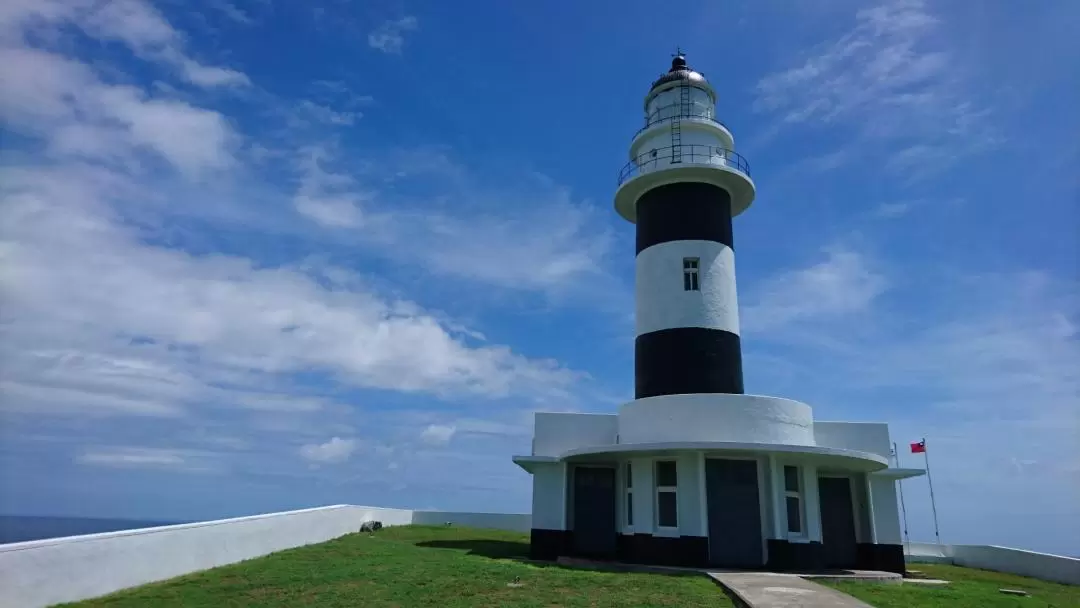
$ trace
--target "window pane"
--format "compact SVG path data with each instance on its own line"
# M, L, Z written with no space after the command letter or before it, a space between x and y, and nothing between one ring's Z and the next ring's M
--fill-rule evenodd
M664 527L677 527L677 497L675 492L658 492L658 525Z
M656 486L677 486L677 471L675 461L661 461L656 463L656 475L657 477Z
M786 506L788 526L788 531L794 533L801 533L802 529L800 499L796 497L790 496L786 498Z
M684 273L684 291L691 291L691 277L690 273Z
M626 488L633 488L632 483L633 479L632 472L632 468L630 463L627 463L625 472L626 480Z
M691 274L691 290L697 291L699 290L698 279L698 274L695 272Z
M628 491L626 498L626 517L628 526L633 526L633 494Z
M799 471L798 467L792 466L784 466L785 491L798 492L799 490Z

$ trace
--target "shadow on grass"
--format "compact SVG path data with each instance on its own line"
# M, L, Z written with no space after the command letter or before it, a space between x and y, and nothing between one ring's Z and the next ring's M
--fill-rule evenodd
M444 549L465 550L468 554L481 556L494 559L528 559L529 543L524 542L496 540L464 539L462 540L435 540L416 543L417 547Z
M508 559L529 564L535 567L582 571L591 571L615 573L643 573L677 577L701 577L703 572L695 570L661 567L605 561L582 562L569 564L543 560L534 560L529 557L529 543L498 540L463 539L461 540L435 540L416 543L417 547L442 549L463 550L470 555L476 555L492 559Z

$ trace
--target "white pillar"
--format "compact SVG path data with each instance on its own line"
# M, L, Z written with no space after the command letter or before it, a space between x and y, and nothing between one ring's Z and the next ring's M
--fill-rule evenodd
M806 464L802 466L804 489L803 496L804 508L806 519L808 540L822 542L822 536L817 469L815 465Z
M786 518L786 507L785 503L783 467L771 453L768 457L768 464L769 474L766 482L770 489L769 496L773 506L772 511L772 521L767 524L772 533L771 538L782 539L787 539Z
M634 522L633 529L636 534L644 533L649 534L654 534L653 496L655 491L653 483L653 477L652 460L647 458L633 458L631 462L633 480Z
M699 489L699 520L698 524L701 531L701 536L709 537L708 518L708 506L705 451L696 452L695 456L697 463L697 482Z
M702 500L701 496L704 492L704 487L699 481L700 477L698 468L700 460L698 452L679 452L676 459L677 464L678 486L678 524L680 536L707 536L706 532L701 525L702 520L701 511Z

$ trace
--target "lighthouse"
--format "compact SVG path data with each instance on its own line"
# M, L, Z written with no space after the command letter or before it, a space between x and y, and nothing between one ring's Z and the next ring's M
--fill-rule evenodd
M735 275L732 219L750 206L756 193L747 161L736 152L733 135L715 116L716 92L703 75L689 67L681 52L672 61L670 69L653 82L644 100L645 123L630 143L630 160L620 173L614 207L623 218L636 224L636 277L635 398L694 393L744 393Z
M635 226L635 306L634 399L621 405L616 413L536 412L531 453L514 456L512 461L532 475L531 555L535 560L574 556L647 564L781 570L828 568L852 568L904 572L895 482L924 471L889 467L891 441L886 423L815 420L811 405L789 398L745 393L736 284L733 219L751 206L757 192L747 160L735 151L733 132L716 116L717 91L680 51L644 94L644 123L630 140L629 159L619 172L614 199L615 212Z

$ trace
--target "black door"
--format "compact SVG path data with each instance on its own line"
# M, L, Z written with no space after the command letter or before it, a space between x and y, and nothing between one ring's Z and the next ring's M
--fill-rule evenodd
M820 512L822 529L822 539L826 566L832 568L852 568L856 565L857 553L854 515L850 482L848 478L821 477L819 481Z
M708 515L709 552L711 565L734 568L755 568L763 566L762 534L760 512L757 468L757 461L741 460L706 459L706 491Z
M574 467L573 503L574 548L578 554L589 556L604 557L614 556L616 549L616 505L615 472L614 468L589 467Z

